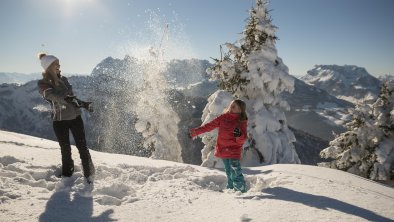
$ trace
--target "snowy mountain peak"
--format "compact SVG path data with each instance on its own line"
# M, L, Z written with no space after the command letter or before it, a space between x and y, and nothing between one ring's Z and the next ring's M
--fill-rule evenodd
M309 84L319 88L325 90L338 98L346 100L353 103L357 103L359 101L367 101L375 99L379 92L380 82L378 79L369 74L365 68L352 65L346 65L342 66L336 65L316 65L313 69L309 70L305 76L301 77L302 80Z
M195 84L199 82L208 80L210 76L206 73L206 69L212 65L207 60L193 59L173 59L167 63L165 68L162 73L171 86L176 88L178 87L185 88L191 84ZM145 64L143 61L139 61L137 58L127 55L122 59L108 57L104 59L93 69L92 74L93 77L99 77L103 78L107 81L115 77L121 79L137 86L142 86L143 84L142 76L140 73Z
M350 86L352 82L360 78L375 78L368 73L365 68L352 65L346 65L342 66L336 65L316 65L314 69L309 70L305 76L301 77L301 79L311 84L317 82L332 81L336 81L343 82L344 85Z

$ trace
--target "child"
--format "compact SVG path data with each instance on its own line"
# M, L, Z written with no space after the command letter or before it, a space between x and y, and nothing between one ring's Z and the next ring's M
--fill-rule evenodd
M237 191L246 192L245 180L241 171L240 160L241 159L242 147L247 137L247 125L246 104L241 100L233 100L223 114L201 127L190 129L190 136L193 138L200 134L214 130L215 128L219 128L217 141L215 149L215 156L222 159L225 167L225 171L228 179L227 186L228 189L233 189Z
M67 78L61 75L59 60L55 56L42 53L39 56L42 66L44 70L42 79L38 81L38 89L43 98L50 102L53 110L53 128L61 149L62 163L62 177L71 177L74 171L74 163L71 154L71 149L69 135L69 131L71 131L78 149L82 163L84 175L88 184L93 183L93 176L96 171L92 162L89 150L86 145L85 132L83 122L81 115L80 107L88 108L89 103L78 100L74 95L72 87L69 83Z

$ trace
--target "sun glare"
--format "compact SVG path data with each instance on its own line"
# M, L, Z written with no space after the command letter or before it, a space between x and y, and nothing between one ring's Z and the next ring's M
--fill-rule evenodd
M75 14L80 13L80 9L88 5L90 6L95 2L92 0L58 0L64 12L64 15L67 17L75 16Z
M60 0L60 2L62 2L64 6L70 7L74 7L81 3L85 3L87 1L72 0Z

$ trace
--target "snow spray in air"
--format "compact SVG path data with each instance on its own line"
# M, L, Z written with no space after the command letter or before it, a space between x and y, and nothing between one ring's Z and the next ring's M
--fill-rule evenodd
M181 146L177 137L178 133L178 124L180 120L177 113L173 109L168 100L168 95L170 87L164 75L170 56L171 47L170 24L162 23L158 17L154 13L149 22L149 26L150 30L156 38L152 40L152 45L137 50L139 54L137 61L142 78L142 88L136 95L138 101L135 108L135 111L137 115L136 130L142 134L144 138L144 147L152 153L151 157L157 159L161 159L179 162L182 162L181 151Z

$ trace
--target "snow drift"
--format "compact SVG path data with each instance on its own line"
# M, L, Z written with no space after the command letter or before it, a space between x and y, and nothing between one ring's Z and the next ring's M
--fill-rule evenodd
M243 195L225 190L226 175L220 170L160 160L91 151L92 157L97 169L94 187L90 195L84 195L84 187L77 150L73 146L73 157L76 162L76 171L72 178L72 183L68 189L58 191L57 187L61 180L54 175L59 174L60 151L56 142L34 137L8 132L0 131L0 201L1 221L172 221L290 221L392 221L394 217L394 189L345 172L313 166L280 164L261 167L245 168L244 172L250 190Z

